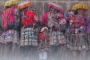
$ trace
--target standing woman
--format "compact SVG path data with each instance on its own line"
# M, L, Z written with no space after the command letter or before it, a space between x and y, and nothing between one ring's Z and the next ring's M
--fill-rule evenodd
M5 31L6 30L8 29L8 25L7 22L8 24L7 20L7 16L9 13L10 8L9 10L11 1L7 1L4 6L5 9L4 10L2 16L2 25ZM7 12L8 12L8 13L7 14Z
M9 13L10 9L10 5L11 1L6 1L5 5L4 6L4 10L2 16L2 25L5 31L4 32L2 35L3 36L5 35L5 33L8 29L8 17L7 17ZM9 48L5 45L3 47L4 51L3 49L3 54L7 55L8 51L7 53L7 48ZM3 39L5 44L5 38L5 37L3 37Z
M61 6L53 3L49 3L48 6L50 10L49 10L49 12L47 12L42 16L42 21L41 22L43 26L45 26L49 28L49 38L50 38L50 59L56 58L56 56L58 51L58 46L60 46L63 45L66 42L63 40L63 37L60 37L60 36L63 35L64 29L59 27L64 27L64 25L63 22L67 21L64 19L64 16L63 17L62 10L64 9ZM60 34L62 34L60 35ZM62 21L61 20L62 20ZM61 22L60 22L61 21ZM53 57L54 56L54 57Z
M52 35L50 33L52 33L52 28L53 28L53 25L55 27L54 24L55 23L53 17L55 17L55 11L57 10L55 8L56 7L54 3L49 3L48 6L49 7L49 12L47 12L42 16L41 24L46 27L48 27L49 35ZM49 48L51 49L49 53L50 54L49 57L50 57L50 59L52 58L52 59L55 58L55 56L53 57L54 54L52 54L57 52L57 49L56 49L57 47L55 46L55 44L53 44L52 45L50 44L51 47ZM54 30L54 29L53 30ZM50 38L50 37L49 38ZM52 38L52 37L51 37ZM50 40L51 40L51 39ZM53 41L53 40L52 40ZM56 54L55 54L56 55Z
M38 19L36 17L36 13L35 15L34 10L33 12L30 8L32 4L32 2L30 1L26 1L24 2L19 4L18 8L20 12L21 11L22 12L21 21L22 28L21 31L21 35L20 44L20 48L22 52L20 52L25 54L25 56L29 56L30 53L31 55L31 57L34 57L32 56L36 54L37 42L37 35L35 35L34 29L34 25L35 25Z
M5 33L5 37L6 35L5 40L5 41L7 48L6 47L8 54L11 54L13 46L13 42L15 42L16 44L17 38L17 32L15 31L16 29L16 24L15 26L16 21L15 16L17 15L14 14L15 10L16 7L15 7L18 3L19 2L12 0L14 1L10 1L9 5L10 3L10 9L9 7L6 11L6 15L4 16L7 16L1 20L4 21L5 18L5 20L7 24L5 26L5 30L7 30ZM14 3L13 4L13 2L14 2Z
M18 25L17 20L18 22L18 14L16 14L17 10L18 1L14 0L12 0L10 5L11 5L8 17L8 26L9 24L8 29L18 30L17 29Z
M11 0L11 5L9 15L8 14L9 19L8 24L8 26L9 24L8 29L11 30L11 34L13 35L12 38L11 49L12 47L12 54L15 56L17 56L18 52L18 48L19 38L19 33L18 29L19 31L18 25L19 27L19 13L17 8L19 1L17 0Z
M86 11L88 10L88 6L84 4L76 4L76 5L72 7L73 12L74 11L76 18L76 22L77 22L75 26L75 32L76 36L75 34L76 38L76 46L77 44L76 49L75 51L79 51L80 53L80 58L84 59L85 60L86 58L87 51L88 47L88 42L86 37L88 36L86 35L87 29L87 18ZM76 55L75 53L74 55ZM78 30L78 28L79 28L79 29Z
M71 10L72 11L68 11L67 14L67 19L66 17L67 21L67 27L66 32L67 44L67 49L68 47L71 52L68 53L70 54L67 56L70 56L69 58L72 58L71 56L72 56L72 54L70 53L73 53L73 54L73 56L75 60L76 58L75 52L74 54L73 51L74 53L75 49L75 39L74 41L75 37L75 27L76 29L75 25L77 24L74 24L78 22L74 22L76 21L76 16L75 16L73 11ZM80 23L78 23L78 24L79 24ZM75 55L75 56L74 57L74 55Z

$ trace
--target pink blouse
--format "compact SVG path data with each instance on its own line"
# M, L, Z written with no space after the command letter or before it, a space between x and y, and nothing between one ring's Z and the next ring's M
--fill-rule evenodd
M8 28L8 18L9 8L5 10L4 9L2 16L2 24L5 30L6 29Z
M15 8L10 8L10 12L8 16L9 19L8 24L10 24L14 22L15 22L15 15L14 14Z

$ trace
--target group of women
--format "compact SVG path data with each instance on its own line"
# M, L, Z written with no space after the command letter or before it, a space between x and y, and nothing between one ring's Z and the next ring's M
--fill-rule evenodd
M60 5L53 3L48 3L48 5L47 5L49 9L50 10L43 15L41 20L39 20L37 15L30 9L30 7L32 4L33 3L29 1L27 2L19 3L18 5L18 1L17 1L11 0L13 1L7 1L5 4L5 8L2 15L2 23L4 30L5 28L5 33L6 31L10 31L14 30L17 31L18 34L17 35L19 40L17 40L16 44L20 46L20 49L23 51L22 54L26 48L26 51L30 52L31 51L27 49L32 49L33 51L40 50L40 52L43 51L49 51L50 55L49 55L50 57L54 56L55 57L59 50L59 52L60 52L62 47L68 49L72 51L73 59L76 59L78 56L77 52L80 52L80 57L84 59L85 60L88 49L89 51L90 45L89 37L90 35L90 23L89 18L86 13L89 8L84 4L78 4L74 5L71 9L66 12L68 13L63 14L64 12L63 7ZM11 46L11 41L9 41L5 43L10 43ZM63 53L62 55L64 56Z

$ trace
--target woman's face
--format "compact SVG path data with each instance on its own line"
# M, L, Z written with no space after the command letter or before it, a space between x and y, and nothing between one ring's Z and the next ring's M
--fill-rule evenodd
M13 5L10 7L15 8L16 8L16 5Z
M44 30L43 33L46 34L47 34L47 30Z
M82 9L78 9L78 11L77 11L79 15L84 15L84 12L86 12Z
M71 20L75 20L75 19L74 15L71 15L70 13L69 17Z
M69 18L72 19L73 15L69 14Z
M51 8L51 12L54 13L55 11L55 9L53 8Z

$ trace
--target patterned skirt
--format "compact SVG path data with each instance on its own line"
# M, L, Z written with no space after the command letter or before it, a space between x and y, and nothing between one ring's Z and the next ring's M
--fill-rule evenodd
M50 43L50 45L57 45L62 44L66 44L66 40L65 36L62 32L58 31L52 31L52 33L49 33Z
M10 42L14 43L18 43L18 36L17 31L13 30L9 30L7 31L2 34L4 41L4 43L9 43Z
M28 45L33 46L37 46L38 42L37 40L38 40L36 35L35 35L34 31L32 27L28 27L26 28L22 28L21 33L20 46L27 46Z
M67 47L72 50L87 50L88 48L88 44L87 35L83 34L68 34L67 37Z
M4 34L5 33L1 34L0 39L0 43L4 44L4 40L5 42L4 38Z

